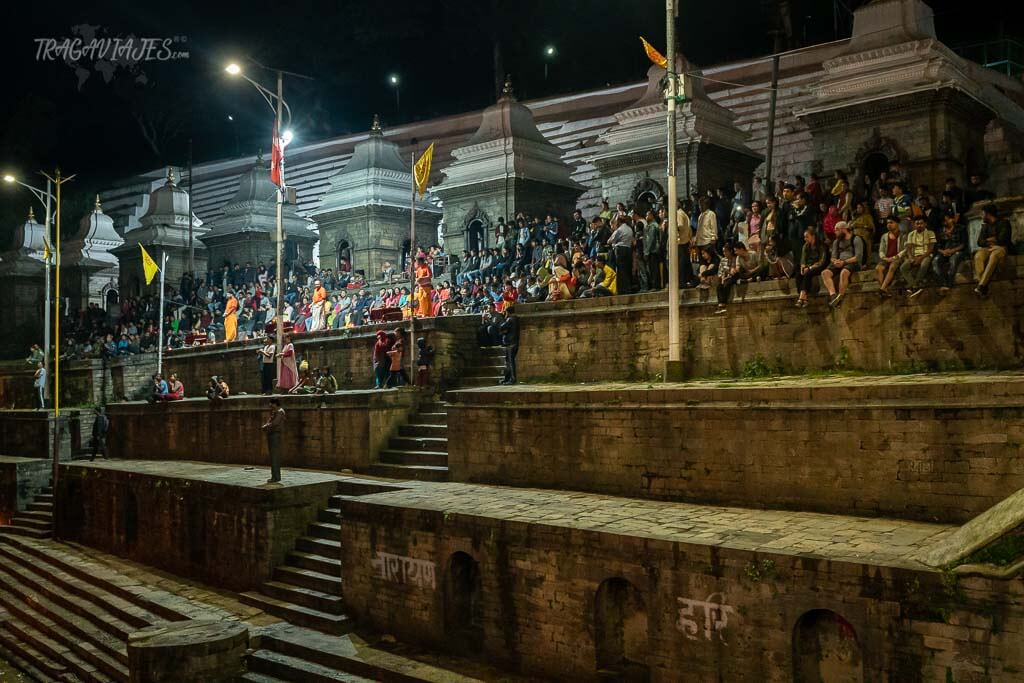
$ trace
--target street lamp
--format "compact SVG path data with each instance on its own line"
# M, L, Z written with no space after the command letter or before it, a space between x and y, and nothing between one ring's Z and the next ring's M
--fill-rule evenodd
M544 66L544 76L546 82L549 74L549 64L556 54L556 48L552 45L548 45L544 50L544 55L545 59Z
M276 94L243 73L241 66L236 63L230 63L224 69L230 76L239 76L251 84L262 96L275 115L275 135L279 136L279 140L274 140L275 144L280 144L282 150L294 138L290 129L292 116L290 108L283 98L283 76L286 74L312 81L311 77L279 69L272 69L250 59L253 64L276 75ZM280 354L283 347L284 257L283 205L285 183L284 162L282 154L279 169L279 182L276 193L276 349ZM282 116L287 112L287 127L283 126ZM280 360L277 368L280 379Z

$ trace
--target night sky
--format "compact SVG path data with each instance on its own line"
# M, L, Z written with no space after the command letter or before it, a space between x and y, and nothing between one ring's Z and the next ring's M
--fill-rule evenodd
M223 64L249 56L267 65L307 74L316 80L286 79L285 96L294 111L297 140L303 142L368 128L373 112L380 112L385 124L432 117L486 106L494 100L494 43L498 42L505 71L511 73L518 96L523 99L638 80L649 67L636 36L643 34L661 49L664 45L664 3L660 0L510 0L354 2L350 0L228 3L188 0L179 3L55 2L5 3L2 19L5 95L0 104L1 143L0 166L24 175L60 164L64 172L78 173L66 210L77 220L90 204L88 196L119 178L166 164L185 165L191 140L195 163L249 153L269 146L270 112L251 85L226 77ZM771 52L771 0L720 0L700 3L683 0L679 25L684 53L698 66ZM79 88L80 73L62 61L38 62L36 38L69 38L80 24L99 37L185 38L170 49L189 51L189 59L141 63L137 69L118 68L108 80L88 59L82 60L88 75ZM971 2L932 0L940 38L952 46L996 36L1002 28ZM834 37L832 0L792 0L794 43L821 43ZM25 215L29 194L5 187L0 195L0 239ZM387 78L392 72L400 76L400 110ZM845 9L840 11L840 36L849 35L851 18ZM544 77L545 46L556 46L547 81ZM250 75L270 86L273 76L249 69ZM843 0L851 9L861 2Z

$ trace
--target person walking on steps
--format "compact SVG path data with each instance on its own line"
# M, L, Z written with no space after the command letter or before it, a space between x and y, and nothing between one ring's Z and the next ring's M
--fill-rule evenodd
M98 454L106 460L106 436L109 429L109 420L105 413L103 406L96 406L92 434L92 453L89 461L94 461Z
M517 383L516 360L519 343L519 319L513 315L512 306L506 306L503 312L504 319L499 326L499 330L505 350L505 365L504 378L500 384L509 385Z
M271 462L271 477L267 483L279 483L281 479L280 467L283 431L285 420L285 412L277 398L270 398L270 414L268 420L261 427L265 433Z

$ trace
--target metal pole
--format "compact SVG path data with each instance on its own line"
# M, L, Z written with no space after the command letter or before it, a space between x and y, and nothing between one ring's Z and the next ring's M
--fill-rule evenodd
M158 345L158 373L162 373L162 362L164 335L164 303L165 281L165 276L167 261L167 253L163 252L160 273L159 322Z
M410 280L413 285L410 291L415 292L416 257L415 228L416 178L415 163L415 152L411 152L411 181L410 244ZM415 385L415 319L416 309L415 305L411 305L409 334L410 374L410 383Z
M192 137L189 142L188 171L189 175L188 188L188 199L187 206L189 255L188 266L190 276L193 280L193 287L195 276L195 267L194 258L195 254L193 232L192 196L193 188L192 180L193 154Z
M279 355L283 349L283 327L284 267L283 194L283 188L285 184L283 149L282 149L280 162L280 184L277 189L276 198L276 257L277 263L276 334L276 350ZM283 94L283 72L277 71L277 101L275 135L281 137ZM277 368L277 377L280 382L283 357L279 357ZM279 144L277 140L273 140L273 144Z
M51 369L50 357L51 335L51 313L50 309L52 300L50 288L52 251L49 247L51 238L50 233L52 181L47 177L47 189L45 202L44 239L46 256L45 261L45 287L44 326L44 367L47 380L44 390L44 400L51 397L50 385Z
M59 387L59 377L60 363L59 359L60 319L60 274L61 252L61 190L62 180L59 167L55 173L56 196L55 257L55 282L54 305L55 324L54 337L55 346L54 361L53 431L52 435L53 441L51 487L53 493L52 508L52 513L55 524L58 519L58 505L59 501L58 490L60 445L61 435L59 411L60 400Z
M667 115L666 119L667 133L667 206L669 257L668 310L669 340L669 357L665 374L666 381L678 381L682 379L682 367L680 317L680 297L678 240L676 156L676 106L677 86L675 70L676 49L675 20L676 15L675 0L666 0Z
M771 193L774 186L772 176L773 156L778 80L780 57L777 50L773 56L769 112L768 117L768 125L766 149L765 176L765 191ZM777 49L779 37L776 33L776 47Z

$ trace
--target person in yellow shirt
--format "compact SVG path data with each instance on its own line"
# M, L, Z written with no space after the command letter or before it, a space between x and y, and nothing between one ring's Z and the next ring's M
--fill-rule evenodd
M617 280L615 270L608 266L605 258L602 254L596 258L591 280L591 288L581 295L582 298L589 298L603 296L611 296L617 294Z

